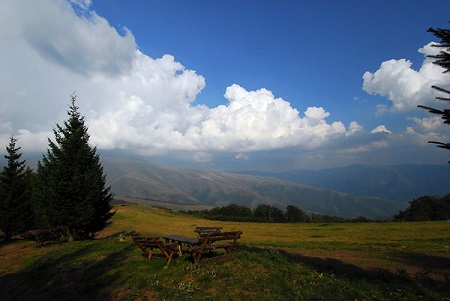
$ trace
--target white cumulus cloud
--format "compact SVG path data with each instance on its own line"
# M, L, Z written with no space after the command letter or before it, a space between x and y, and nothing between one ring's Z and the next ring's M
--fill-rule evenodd
M446 126L443 122L442 118L438 116L434 116L432 117L422 118L414 117L408 118L411 120L415 123L416 127L420 128L422 131L426 132L430 132L437 131L443 128L443 126Z
M371 131L372 134L377 133L386 133L390 134L392 133L391 131L387 129L385 125L380 125L378 126Z
M425 58L421 67L418 71L414 70L411 62L405 59L401 59L397 60L393 59L383 62L378 70L372 73L368 71L363 74L363 89L368 93L374 95L380 95L388 98L392 103L392 110L397 111L401 111L416 108L418 104L426 104L434 101L436 93L430 86L435 85L444 86L450 84L450 76L443 73L444 69L441 67L432 63L432 59L426 57L426 55L433 55L439 52L438 48L430 46L435 43L429 43L418 51L424 54ZM384 106L379 108L383 110L387 110Z
M171 151L189 151L198 155L197 161L208 161L210 151L223 151L241 153L248 151L268 150L294 146L309 149L328 143L336 138L343 137L360 129L356 122L351 123L349 131L340 121L329 123L325 120L331 115L323 107L306 107L303 115L287 101L274 96L270 90L264 88L251 92L236 84L225 89L226 104L211 108L194 102L206 84L205 78L176 61L173 56L168 54L158 58L151 58L139 50L132 32L126 28L115 29L102 17L90 10L91 0L44 0L40 1L24 0L20 1L1 1L0 37L3 41L0 45L0 74L5 88L0 90L0 117L2 121L0 139L5 142L10 134L17 135L27 151L43 150L47 143L46 137L52 137L51 129L66 118L70 94L76 90L81 113L85 115L92 143L102 149L123 149L146 155L159 154Z

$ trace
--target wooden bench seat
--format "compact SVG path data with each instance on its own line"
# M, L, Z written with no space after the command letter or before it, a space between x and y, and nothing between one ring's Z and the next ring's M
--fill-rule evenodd
M162 251L167 260L166 267L169 266L175 251L178 250L178 243L170 243L164 242L158 237L142 237L134 236L133 241L147 256L148 261L152 258L153 250L158 249Z
M206 233L211 233L220 232L222 229L222 227L208 226L198 226L200 227L196 227L194 231L196 233L199 235Z

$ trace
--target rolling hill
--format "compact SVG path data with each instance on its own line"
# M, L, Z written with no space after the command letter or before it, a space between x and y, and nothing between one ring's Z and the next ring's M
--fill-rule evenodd
M153 201L190 205L198 205L219 206L233 203L253 207L261 203L270 204L283 209L289 204L297 206L305 211L348 218L360 216L377 219L384 219L389 218L405 208L407 204L380 198L355 195L309 186L278 178L265 176L240 174L220 171L181 169L157 165L147 161L108 157L102 157L105 174L107 175L107 184L111 186L112 191L117 198L123 198L138 199L142 202Z

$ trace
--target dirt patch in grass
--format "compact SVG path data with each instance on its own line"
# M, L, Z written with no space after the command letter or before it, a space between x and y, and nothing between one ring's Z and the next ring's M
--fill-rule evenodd
M8 243L0 242L0 274L9 272L17 270L22 265L24 261L35 255L40 255L44 254L48 250L45 248L40 248L36 247L36 243L32 241L18 240Z

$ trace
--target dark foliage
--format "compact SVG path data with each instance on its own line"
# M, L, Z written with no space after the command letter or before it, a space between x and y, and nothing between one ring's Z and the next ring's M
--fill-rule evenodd
M244 206L233 204L227 205L229 206L217 207L209 210L193 211L195 210L186 211L186 213L210 220L231 221L253 222L276 223L296 223L301 222L305 223L312 222L320 223L339 222L368 222L372 220L365 217L358 217L350 219L312 213L311 216L306 213L298 207L292 205L288 205L285 212L274 206L263 204L258 205L253 211L249 208Z
M10 240L14 232L19 233L29 229L32 225L31 194L30 181L32 174L31 170L26 167L26 161L21 159L22 154L19 152L21 148L16 146L17 139L11 136L9 145L6 148L7 154L4 156L7 161L7 165L5 166L0 174L0 228L4 233L6 242Z
M435 34L433 35L440 39L439 44L434 44L433 46L441 49L438 55L429 55L428 57L435 59L433 63L440 66L444 68L444 73L450 72L450 29L443 29L439 28L435 29L431 28L427 31ZM419 105L418 107L426 109L431 113L441 115L442 120L446 124L450 124L450 109L437 109L425 106ZM437 141L429 141L429 143L437 144L437 147L445 149L450 150L450 143L441 142ZM446 94L450 96L450 91L441 87L437 86L432 86L432 88L442 93ZM450 97L436 97L437 100L450 102ZM450 161L447 162L450 164Z
M243 221L247 220L252 219L252 211L247 207L235 204L231 204L223 207L216 207L208 211L208 215L211 219L218 220L239 221Z
M297 207L292 205L287 205L285 215L287 222L295 223L300 222L309 222L312 220L311 219L304 211Z
M262 222L285 222L286 220L284 213L279 209L273 206L268 205L264 204L259 204L253 211L253 215L255 219L256 220Z
M423 196L414 200L410 202L410 206L404 211L400 211L398 215L394 216L394 220L399 221L425 221L446 220L450 220L450 193L440 198L433 196Z
M443 29L439 28L435 29L434 28L430 28L429 27L428 32L430 32L436 37L440 39L440 43L433 46L436 47L443 49L439 54L435 55L428 56L435 59L434 63L444 68L446 70L443 72L449 72L450 70L450 52L448 51L450 47L450 29Z
M83 116L81 117L75 104L76 96L72 95L72 103L68 112L69 119L64 122L64 126L57 125L54 130L55 142L49 139L49 149L38 166L35 184L36 214L39 218L38 222L40 227L60 228L68 234L71 239L76 238L82 239L92 237L94 233L104 228L108 220L112 217L111 206L112 197L109 187L105 187L105 178L99 156L96 152L96 148L89 145L89 137Z

